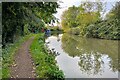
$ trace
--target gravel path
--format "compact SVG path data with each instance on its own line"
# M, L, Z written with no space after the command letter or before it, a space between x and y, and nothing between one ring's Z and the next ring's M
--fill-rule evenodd
M31 56L29 50L30 45L32 42L34 38L35 37L31 37L30 39L26 41L21 45L14 58L15 62L11 67L11 78L35 78L36 74L35 76L35 70Z

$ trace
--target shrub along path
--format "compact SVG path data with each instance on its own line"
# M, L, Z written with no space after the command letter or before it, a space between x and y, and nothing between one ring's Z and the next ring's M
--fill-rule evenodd
M11 67L11 78L35 78L35 73L34 66L32 62L33 62L31 56L29 52L29 48L34 38L35 37L31 37L31 38L23 43L16 53L14 59L15 61Z

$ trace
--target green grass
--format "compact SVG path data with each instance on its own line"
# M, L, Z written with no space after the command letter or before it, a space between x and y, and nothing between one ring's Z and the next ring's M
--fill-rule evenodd
M57 65L56 64L55 56L51 54L48 54L48 53L45 47L44 46L44 39L43 34L37 34L35 37L35 38L32 44L31 45L30 49L32 57L33 57L34 62L36 69L37 78L50 78L48 79L55 78L64 79L64 75L62 71L60 70L59 69Z
M1 61L2 57L0 57L0 79L2 79L2 59Z
M10 67L14 61L13 57L14 59L14 55L22 43L28 39L32 36L34 35L32 34L28 34L30 35L23 36L19 38L16 42L9 44L3 49L2 50L2 78L10 78Z

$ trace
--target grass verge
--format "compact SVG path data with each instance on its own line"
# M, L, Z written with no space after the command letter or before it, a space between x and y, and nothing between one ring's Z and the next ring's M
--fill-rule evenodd
M14 55L22 43L28 39L32 36L34 35L32 34L28 34L30 35L23 36L19 38L16 42L9 44L3 49L2 50L2 78L10 78L10 67L14 61L13 57L14 59Z
M37 78L47 78L53 80L53 77L55 79L59 79L63 80L64 79L64 75L62 71L60 70L59 69L59 68L56 64L55 56L51 54L49 54L44 46L44 36L43 38L44 34L37 34L35 37L34 41L33 42L30 47L31 54L35 65L36 69Z

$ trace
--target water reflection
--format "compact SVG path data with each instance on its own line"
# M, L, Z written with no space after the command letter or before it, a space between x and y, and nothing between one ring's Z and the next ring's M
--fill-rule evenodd
M103 56L101 54L97 53L90 53L88 54L82 54L78 57L80 57L80 61L78 63L80 67L80 71L81 69L82 71L88 73L86 74L90 74L97 75L98 73L102 74L100 73L104 72L103 69L104 64L104 60L102 58Z
M62 54L56 57L57 62L60 68L61 69L63 70L67 78L86 78L90 77L109 78L109 77L116 78L118 77L118 41L110 40L94 39L86 38L82 38L74 35L66 34L66 33L62 35L55 35L47 38L46 40L50 41L49 48L55 48L55 52L56 51Z
M73 35L65 34L62 37L62 48L63 48L65 52L69 54L69 56L79 56L80 58L80 60L78 64L79 64L82 69L83 70L87 72L92 70L93 68L94 70L94 74L96 74L101 71L101 69L104 63L102 59L105 55L107 55L109 60L109 66L114 72L118 70L118 41L108 40L97 39L83 38Z

